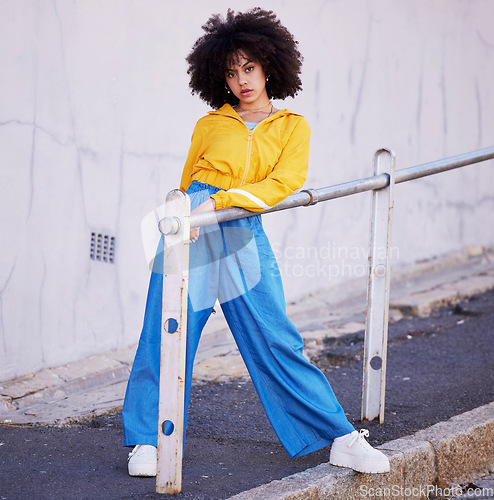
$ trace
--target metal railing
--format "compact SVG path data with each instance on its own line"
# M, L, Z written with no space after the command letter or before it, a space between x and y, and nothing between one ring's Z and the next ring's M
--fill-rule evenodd
M368 280L363 371L362 406L361 420L372 420L378 417L381 424L384 420L385 385L390 279L390 250L393 205L393 189L396 184L488 160L494 158L494 147L492 147L396 171L395 158L391 151L384 149L378 150L374 157L374 176L318 189L307 189L291 195L282 202L262 213L269 213L301 206L310 206L320 202L372 190L373 194L370 224L369 276ZM165 218L159 221L159 230L166 236L164 252L162 330L158 446L158 470L155 489L159 493L175 493L181 491L183 439L185 369L185 354L187 310L189 237L191 228L252 216L252 212L239 208L231 208L190 216L190 198L180 190L173 190L167 195L165 207Z

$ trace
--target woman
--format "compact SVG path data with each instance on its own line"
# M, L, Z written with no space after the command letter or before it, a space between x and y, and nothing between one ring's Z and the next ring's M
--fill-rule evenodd
M248 12L236 14L229 10L226 17L212 16L203 28L206 33L198 39L188 57L191 89L215 109L197 122L181 182L181 189L189 193L194 214L236 206L259 212L280 202L302 186L307 176L310 129L303 116L287 109L277 110L270 100L294 96L301 90L300 71L302 58L293 37L272 12L256 8ZM389 471L389 461L383 453L372 448L364 438L364 432L358 433L348 421L325 376L302 355L302 338L286 315L282 285L276 261L262 226L260 214L252 217L191 230L190 264L186 364L186 411L189 401L193 363L201 332L218 299L271 424L290 457L298 457L332 444L330 459L332 464L370 473ZM142 334L129 382L123 411L124 445L136 447L129 456L129 475L154 476L156 471L162 279L157 270L152 273Z

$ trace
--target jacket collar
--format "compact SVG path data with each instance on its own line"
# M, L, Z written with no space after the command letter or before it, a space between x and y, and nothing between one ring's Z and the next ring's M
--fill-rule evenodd
M227 103L217 110L209 111L208 114L211 115L217 115L226 116L242 121L240 117L230 104ZM275 119L279 117L288 115L303 116L299 114L292 111L288 109L280 109L273 115L265 119L268 120Z

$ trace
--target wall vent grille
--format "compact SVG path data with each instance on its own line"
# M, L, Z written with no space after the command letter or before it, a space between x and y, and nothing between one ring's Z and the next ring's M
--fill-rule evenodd
M115 237L107 235L101 233L97 233L93 232L91 235L90 258L93 260L98 261L109 263L114 263L115 255Z

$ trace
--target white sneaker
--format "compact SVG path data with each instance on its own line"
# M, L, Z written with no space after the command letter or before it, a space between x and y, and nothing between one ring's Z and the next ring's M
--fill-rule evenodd
M157 472L157 448L150 445L137 445L129 455L128 460L128 472L130 476L134 476L149 477L156 476Z
M332 465L351 468L356 471L366 473L382 473L389 472L390 467L388 458L380 451L373 448L364 438L369 436L369 431L361 428L360 432L354 431L348 434L335 439L332 445L330 455L330 462Z

